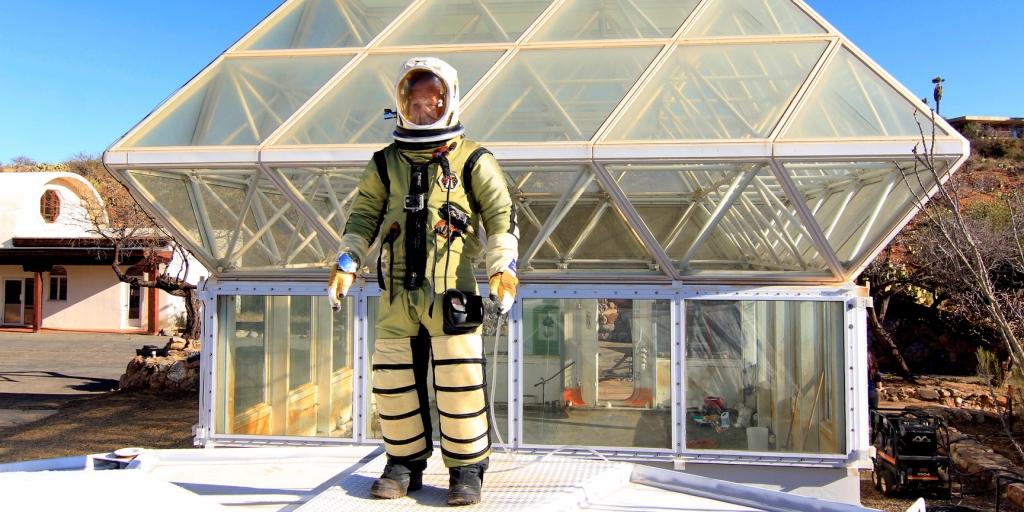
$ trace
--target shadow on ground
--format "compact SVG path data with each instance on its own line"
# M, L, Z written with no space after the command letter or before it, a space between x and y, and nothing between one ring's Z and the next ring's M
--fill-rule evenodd
M198 422L198 392L164 393L117 391L83 397L78 395L62 404L55 414L33 422L6 428L0 428L0 463L110 452L123 447L164 448L193 448L192 426Z

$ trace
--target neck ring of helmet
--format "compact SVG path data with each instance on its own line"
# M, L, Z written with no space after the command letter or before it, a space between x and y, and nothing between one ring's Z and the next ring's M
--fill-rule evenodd
M460 123L454 126L439 129L425 130L412 130L401 127L397 127L393 134L394 139L397 141L413 143L423 143L436 142L448 140L463 134L465 130L463 125Z

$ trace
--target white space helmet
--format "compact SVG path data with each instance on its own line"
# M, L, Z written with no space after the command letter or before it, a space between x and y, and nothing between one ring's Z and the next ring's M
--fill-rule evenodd
M459 87L456 70L446 62L434 57L411 58L401 67L395 90L395 97L398 108L398 124L393 136L396 140L410 142L429 142L447 140L463 133L464 129L459 120Z

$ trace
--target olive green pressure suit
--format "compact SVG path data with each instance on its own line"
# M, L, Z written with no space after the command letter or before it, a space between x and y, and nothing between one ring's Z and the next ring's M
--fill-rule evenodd
M373 385L387 454L394 460L425 460L432 452L431 425L427 392L427 364L433 359L433 379L440 422L441 448L446 467L472 465L490 455L488 408L485 389L485 358L480 328L469 334L448 335L443 330L441 293L450 288L474 294L479 293L471 262L482 247L475 234L450 237L438 228L447 222L438 211L447 203L470 215L472 225L482 226L488 236L488 276L498 272L516 258L517 238L513 208L504 175L490 152L479 152L469 176L464 176L466 161L481 146L460 136L431 146L447 146L449 151L441 157L437 149L400 149L399 145L417 147L411 144L393 143L382 151L387 167L385 184L374 160L369 163L363 172L340 250L354 253L365 263L368 245L379 235L391 262L382 264L387 275L380 282L384 286L377 319L375 349L372 357ZM426 213L417 221L407 210L406 195L423 192ZM450 174L446 176L441 162L446 158Z

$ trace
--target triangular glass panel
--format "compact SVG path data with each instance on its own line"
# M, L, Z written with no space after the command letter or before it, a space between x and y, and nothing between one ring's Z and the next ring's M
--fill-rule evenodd
M609 165L605 167L682 274L706 271L814 272L825 273L827 266L798 217L794 208L766 163L739 164L685 164Z
M384 108L395 109L394 84L399 68L409 59L420 54L379 54L368 56L353 69L283 135L276 141L274 145L325 144L390 143L395 127L395 121L385 121L380 118ZM437 53L431 54L446 61L458 70L462 97L466 94L498 59L503 52L463 52Z
M358 0L299 0L287 5L255 33L251 35L236 50L262 50L320 48L360 47L366 45L411 4L411 0L376 0L369 2Z
M172 221L170 227L176 236L187 237L194 246L209 249L209 245L205 243L199 224L194 206L194 192L190 185L188 175L180 171L126 171L129 176L145 194L152 198L151 202L162 216ZM216 258L209 256L210 261Z
M827 31L790 0L714 0L695 22L692 28L687 31L684 37L715 37L802 34L819 34Z
M662 0L635 0L627 2L604 0L566 0L531 38L531 42L552 41L618 39L671 38L697 5L700 0L684 0L672 2L666 2Z
M428 0L398 26L380 45L384 46L442 44L514 43L550 4L549 0Z
M255 199L250 199L246 202L252 183L259 180L259 172L247 171L213 171L217 174L205 172L198 176L197 185L202 200L203 216L210 229L210 233L219 266L223 268L240 267L269 267L274 256L266 245L250 243L258 229L255 218L248 207Z
M283 168L279 170L283 175L297 190L304 191L303 196L310 206L333 231L339 240L342 235L356 194L359 180L363 173L364 168Z
M785 168L806 202L814 217L842 264L849 269L861 264L866 257L875 254L893 233L902 226L908 214L916 208L917 198L921 198L935 186L934 175L911 161L884 162L816 162L786 163ZM940 161L937 174L944 173L949 164Z
M218 270L269 268L321 268L332 255L322 245L309 225L284 198L278 189L257 170L196 170L192 171L177 171L190 177L190 192L205 242L205 246Z
M588 270L606 269L651 270L655 268L655 260L634 234L589 166L516 166L504 168L518 212L518 225L520 229L520 265L533 270L552 269Z
M347 63L352 56L328 56L322 57L250 58L226 59L193 83L157 116L148 120L124 145L131 147L257 145L275 130Z
M824 42L780 43L756 45L680 45L643 88L630 106L610 131L605 140L652 140L765 138L770 134L826 47Z
M462 116L469 137L479 141L523 142L548 141L585 141L590 139L657 54L659 47L635 47L629 48L529 50L520 51L467 107Z
M922 126L927 134L931 135L930 114L921 111L847 49L843 48L829 65L784 136L786 138L865 137L920 136ZM936 134L947 135L941 127L936 126Z
M269 235L279 257L275 261L277 266L286 267L324 268L327 262L336 255L331 249L321 243L315 230L275 188L260 196L261 202L254 202L254 213L260 214L255 209L263 207L266 215L273 213L266 221L270 226ZM300 189L300 193L306 194L310 190Z

